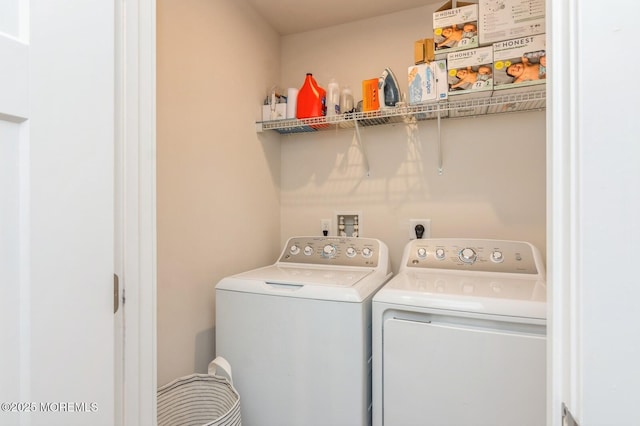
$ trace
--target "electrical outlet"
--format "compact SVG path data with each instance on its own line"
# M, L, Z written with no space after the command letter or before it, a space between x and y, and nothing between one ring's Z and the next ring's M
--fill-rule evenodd
M328 235L327 236L331 235L331 219L321 219L321 229L322 235Z
M431 234L431 219L409 219L409 239L412 240L417 238L415 229L417 225L422 225L424 228L424 232L422 236L423 239L430 238Z

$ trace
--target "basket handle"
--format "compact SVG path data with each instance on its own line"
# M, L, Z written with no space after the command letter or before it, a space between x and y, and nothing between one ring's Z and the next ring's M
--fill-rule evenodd
M226 377L232 384L232 372L231 367L229 363L225 358L219 356L210 362L208 369L208 375L221 376ZM216 374L220 371L223 374Z

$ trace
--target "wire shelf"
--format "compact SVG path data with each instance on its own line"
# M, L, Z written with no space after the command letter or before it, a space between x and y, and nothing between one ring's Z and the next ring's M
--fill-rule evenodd
M471 117L520 111L527 111L544 110L546 106L546 90L506 94L500 95L493 91L493 96L455 100L451 99L435 103L382 109L377 111L348 113L334 116L326 116L302 119L288 119L256 122L257 131L274 130L281 134L307 133L333 129L352 129L357 125L365 127L401 123L410 123L441 118Z

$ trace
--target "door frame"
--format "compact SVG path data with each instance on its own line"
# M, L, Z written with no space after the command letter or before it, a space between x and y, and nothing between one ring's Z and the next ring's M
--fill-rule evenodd
M581 293L579 284L580 232L578 191L580 158L578 149L579 127L578 119L579 95L577 62L580 54L577 31L578 5L574 2L555 2L546 0L547 20L547 48L551 55L551 66L547 86L547 235L548 327L547 372L547 426L562 426L563 402L575 413L581 410L579 364L579 313Z
M116 424L132 425L156 423L157 358L156 323L156 82L156 0L133 0L116 3L116 73L116 112L115 116L116 188L116 271L120 279L120 298L124 324L124 364L120 370L121 378L116 378L122 392L115 406L118 416Z
M116 17L119 41L116 45L119 66L116 72L117 103L116 126L116 144L121 154L115 160L122 163L117 171L122 179L122 192L117 195L122 207L121 229L122 251L121 283L127 297L124 306L125 326L124 373L128 380L124 384L124 424L156 424L157 359L156 348L156 108L156 0L133 0L122 3L122 8ZM575 61L575 29L571 24L577 16L576 4L547 1L547 45L554 59L547 85L547 200L547 239L549 296L547 425L561 425L561 401L579 385L571 373L576 367L562 355L576 351L575 331L571 327L579 299L573 269L575 262L572 247L578 239L575 227L576 201L572 198L576 156L574 149L578 132L574 118L577 101L575 70L569 64ZM566 401L578 405L580 401Z
M156 0L134 0L123 3L116 17L117 34L116 53L120 64L116 72L117 107L116 122L116 144L121 154L115 158L120 164L121 191L117 196L122 208L120 227L122 264L120 269L121 291L126 290L126 301L123 305L126 327L124 357L124 374L128 378L124 385L124 410L123 424L156 424L157 356L156 327L156 100ZM562 378L571 364L562 354L576 345L569 327L571 315L575 315L577 299L575 285L571 286L571 250L567 249L576 237L572 230L575 208L571 198L572 166L572 148L576 134L573 109L577 103L570 63L574 49L571 23L577 14L574 6L548 0L546 4L547 16L547 44L553 55L553 64L547 84L547 193L548 205L547 222L549 299L547 425L561 425L561 402L570 384Z

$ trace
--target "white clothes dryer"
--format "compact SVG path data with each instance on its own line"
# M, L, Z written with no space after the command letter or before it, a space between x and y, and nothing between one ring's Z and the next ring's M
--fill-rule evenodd
M371 351L371 303L373 294L392 277L387 246L379 240L366 238L317 237L294 237L288 241L279 259L275 264L222 279L216 286L216 353L229 361L233 368L234 384L240 395L242 420L245 426L287 426L369 425L371 421L371 382L372 378Z
M399 272L373 298L373 424L377 426L514 426L539 426L546 424L546 287L544 263L538 250L528 242L470 239L416 239L406 245Z

